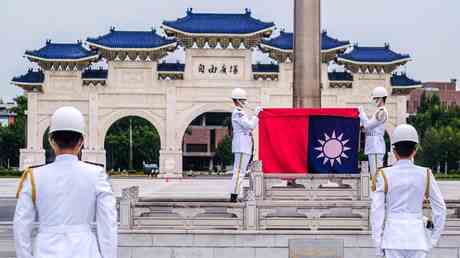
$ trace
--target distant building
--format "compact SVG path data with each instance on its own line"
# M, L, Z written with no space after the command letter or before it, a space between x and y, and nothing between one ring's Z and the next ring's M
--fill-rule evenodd
M218 161L216 155L216 150L218 146L227 135L228 137L228 128L224 121L230 121L231 113L216 113L211 112L198 116L190 125L184 136L183 145L183 170L213 170Z
M16 104L11 102L7 102L9 103L0 103L0 126L4 127L7 126L11 126L15 121L16 114L13 113L9 111L12 108L16 106Z
M409 114L416 114L421 104L421 100L423 95L429 97L435 94L439 97L442 104L446 106L451 106L460 105L460 92L456 88L457 80L452 78L450 82L426 82L422 84L422 88L416 89L411 92L409 96L408 105L407 109Z

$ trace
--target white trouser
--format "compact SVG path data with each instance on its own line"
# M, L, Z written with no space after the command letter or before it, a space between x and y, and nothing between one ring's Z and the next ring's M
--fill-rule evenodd
M251 156L250 154L240 153L234 153L234 159L233 172L232 183L231 187L232 187L230 192L233 194L239 194L241 190L241 186L244 179Z
M385 258L424 258L428 255L427 254L425 251L417 250L402 250L390 249L386 249L385 252Z
M368 154L368 157L369 171L372 177L374 177L376 174L378 170L378 169L383 167L383 164L384 154L377 154L379 153L374 154L370 153L372 154Z

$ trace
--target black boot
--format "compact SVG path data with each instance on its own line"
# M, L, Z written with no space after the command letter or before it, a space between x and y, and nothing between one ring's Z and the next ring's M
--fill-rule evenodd
M231 194L230 197L230 202L235 203L237 202L238 195L236 194Z

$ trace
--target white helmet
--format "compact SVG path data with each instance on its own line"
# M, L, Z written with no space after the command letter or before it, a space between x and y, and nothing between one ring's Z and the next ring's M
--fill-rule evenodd
M232 92L232 99L237 100L246 100L247 98L247 96L246 91L240 88L235 88Z
M406 124L402 124L398 126L397 126L394 131L392 137L392 144L397 144L395 143L406 141L413 142L418 144L419 142L419 138L418 134L416 130L412 125Z
M388 95L388 94L385 88L380 86L381 87L376 87L372 92L372 98L380 98L387 97Z
M52 116L50 128L48 133L52 133L58 131L71 131L79 133L83 135L85 134L85 123L84 118L82 114L79 110L74 107L66 106L67 107L62 107L56 110Z

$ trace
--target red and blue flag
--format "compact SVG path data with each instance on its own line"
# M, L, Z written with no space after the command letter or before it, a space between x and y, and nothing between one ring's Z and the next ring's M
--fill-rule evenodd
M264 173L359 173L358 166L358 158L360 127L357 108L330 108L316 109L307 108L305 109L266 109L260 114L259 127L259 158L262 162Z

